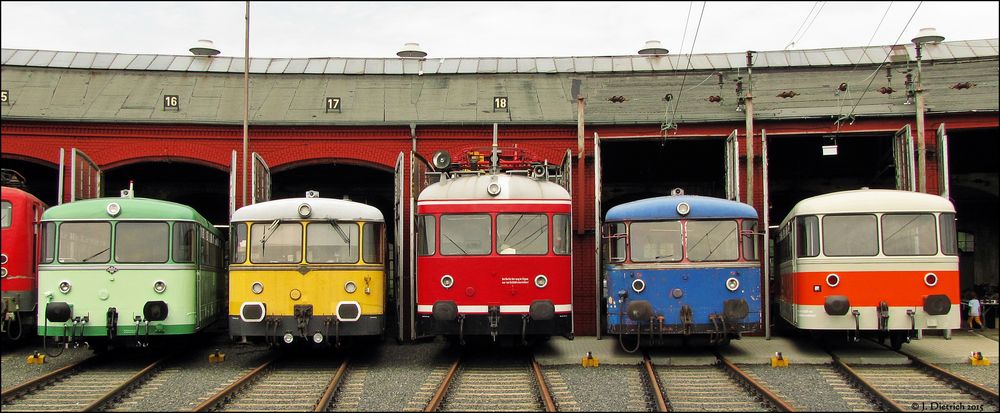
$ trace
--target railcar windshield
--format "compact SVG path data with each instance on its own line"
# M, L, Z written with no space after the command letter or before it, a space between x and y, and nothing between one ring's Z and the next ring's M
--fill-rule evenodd
M819 255L820 244L819 241L820 238L819 221L816 216L801 216L795 218L796 232L796 257L815 257Z
M436 218L432 215L421 215L416 218L416 234L417 254L423 256L434 255L435 251L436 225Z
M245 263L247 256L247 224L242 222L233 224L231 234L231 240L233 251L231 261L233 263Z
M441 216L441 255L488 255L491 250L491 216L483 214L450 214Z
M824 256L874 256L878 254L877 220L875 215L869 214L859 214L855 215L832 215L824 216L822 220L822 235Z
M2 228L9 228L12 224L12 209L13 211L12 203L8 201L2 201L0 204L0 221L2 221Z
M302 225L298 222L292 222L282 223L277 220L271 223L261 222L255 223L251 226L250 243L250 260L254 263L297 263L301 261L302 234Z
M553 253L559 255L569 255L571 251L571 226L569 214L557 214L552 217L553 223Z
M499 254L504 255L516 254L521 255L533 255L546 254L548 250L548 217L544 214L497 214L496 244Z
M891 256L908 256L935 255L937 251L936 221L934 215L929 213L920 214L883 214L882 219L882 242L883 254Z
M384 239L384 224L370 222L364 224L363 231L364 238L363 245L363 258L366 263L383 263Z
M608 258L610 262L624 262L626 259L626 234L627 236L626 225L623 223L614 223L612 224L608 224L605 229L605 236L608 240L607 247Z
M165 263L168 258L168 250L170 241L168 224L164 222L120 222L116 224L115 239L115 261L125 263Z
M759 260L760 249L759 242L760 238L757 233L758 229L758 220L743 220L743 230L742 234L743 258L749 261L755 261Z
M64 222L59 225L58 262L63 263L105 263L110 260L111 238L111 222Z
M939 219L940 223L941 241L941 249L943 254L948 255L957 255L958 253L957 233L954 213L941 213Z
M311 222L307 227L307 252L306 261L312 263L358 263L360 242L359 235L359 228L358 223L329 221L330 222Z
M632 222L629 227L629 241L631 258L632 262L668 262L679 261L683 258L681 225L680 221L662 221L660 222Z
M173 260L176 262L193 262L194 258L193 251L196 244L196 237L195 224L190 222L175 222L173 228Z
M687 254L690 261L732 261L739 259L739 242L737 230L738 226L736 220L712 221L687 221Z
M41 263L52 263L55 258L55 223L50 222L42 223L41 234L42 238L41 243Z

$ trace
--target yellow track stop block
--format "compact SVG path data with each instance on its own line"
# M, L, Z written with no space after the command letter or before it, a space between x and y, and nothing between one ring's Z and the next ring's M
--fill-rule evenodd
M981 352L972 352L969 359L971 365L976 366L990 366L990 361L983 356Z
M216 351L208 356L208 359L209 363L220 363L225 361L225 354L220 352L221 351L217 350Z
M780 352L776 352L775 355L770 358L771 366L772 368L781 367L788 367L789 363L788 359L784 358Z
M599 365L599 359L594 357L593 357L591 352L588 352L586 356L587 357L582 358L581 362L583 367L598 367Z
M46 355L42 355L37 352L33 352L35 353L27 357L27 363L30 364L44 364Z

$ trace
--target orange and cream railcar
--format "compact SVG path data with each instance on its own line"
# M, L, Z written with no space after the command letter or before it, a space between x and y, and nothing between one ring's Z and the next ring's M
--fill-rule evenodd
M954 206L946 199L936 195L894 190L861 189L827 194L805 199L796 204L782 222L779 230L777 255L780 271L780 312L782 317L797 328L807 330L846 330L855 340L863 333L873 333L883 339L888 337L893 347L898 348L920 329L952 329L960 327L959 275Z

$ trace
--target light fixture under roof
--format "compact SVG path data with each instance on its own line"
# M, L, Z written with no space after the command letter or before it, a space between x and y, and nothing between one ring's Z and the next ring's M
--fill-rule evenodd
M637 54L644 55L665 55L669 53L669 51L663 47L660 41L656 40L650 40L646 41L645 48L639 50Z
M427 56L427 53L422 49L420 47L418 43L407 43L403 45L403 49L397 52L397 56L405 58L422 58Z
M221 53L219 49L214 48L214 43L210 40L202 39L198 41L197 45L189 49L192 54L199 56L213 56L217 55Z
M915 44L934 43L940 42L944 40L944 36L940 35L935 28L921 28L917 36L910 41Z

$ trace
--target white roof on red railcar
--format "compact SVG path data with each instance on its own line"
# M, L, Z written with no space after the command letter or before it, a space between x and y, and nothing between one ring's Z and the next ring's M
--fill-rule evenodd
M878 189L860 189L830 193L804 199L796 204L782 222L782 226L792 217L799 215L809 215L871 212L875 213L888 212L956 212L953 204L947 199L937 195L909 191Z
M419 194L418 201L438 201L471 199L494 200L570 200L570 196L567 190L558 184L544 180L540 180L518 175L499 174L495 175L485 174L481 175L463 175L443 180L427 187ZM500 193L493 197L487 192L487 188L494 178L501 188Z

